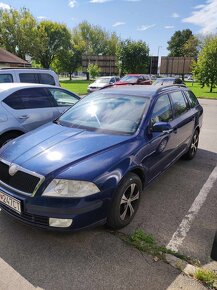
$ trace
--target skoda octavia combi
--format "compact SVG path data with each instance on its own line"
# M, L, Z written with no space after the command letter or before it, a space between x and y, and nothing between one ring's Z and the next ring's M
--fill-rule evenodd
M193 159L197 151L202 119L203 110L193 93L184 86L173 85L167 87L145 86L131 86L115 87L95 92L82 99L60 117L54 121L7 143L0 151L0 207L10 215L26 223L45 228L73 231L95 225L105 223L115 229L123 227L130 223L136 214L143 191L147 185L181 157L188 159Z

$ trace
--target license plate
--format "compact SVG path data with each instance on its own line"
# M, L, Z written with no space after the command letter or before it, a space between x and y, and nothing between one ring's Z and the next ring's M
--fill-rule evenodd
M21 202L15 198L12 197L2 192L0 192L0 203L2 203L6 205L15 211L20 214L21 212Z

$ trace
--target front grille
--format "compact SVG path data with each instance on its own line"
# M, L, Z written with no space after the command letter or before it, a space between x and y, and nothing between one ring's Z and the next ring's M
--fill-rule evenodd
M15 189L16 190L29 194L33 193L37 185L40 181L40 177L35 176L23 171L18 167L19 168L17 172L12 176L9 173L9 165L1 161L0 162L0 181L1 181L5 184Z
M20 214L17 213L11 209L6 206L2 204L0 206L4 211L18 219L31 224L42 226L49 226L49 221L48 217L40 216L36 215L32 215L28 213L23 212Z

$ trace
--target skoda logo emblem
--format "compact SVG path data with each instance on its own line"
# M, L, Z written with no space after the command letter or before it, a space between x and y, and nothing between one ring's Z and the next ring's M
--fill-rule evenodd
M16 165L14 164L12 164L9 168L9 173L12 177L13 176L17 173L18 169Z

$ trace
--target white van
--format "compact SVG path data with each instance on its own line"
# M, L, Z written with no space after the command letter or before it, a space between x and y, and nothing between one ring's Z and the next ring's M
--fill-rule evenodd
M0 83L29 83L36 83L53 85L60 86L59 80L57 74L53 71L49 69L26 68L25 68L4 68L0 69Z

